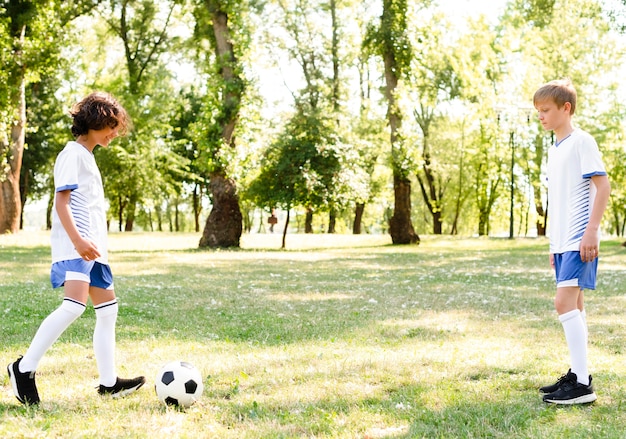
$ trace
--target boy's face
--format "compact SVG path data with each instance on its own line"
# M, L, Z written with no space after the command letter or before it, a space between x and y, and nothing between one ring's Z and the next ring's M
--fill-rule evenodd
M90 130L90 133L97 144L103 147L107 147L112 140L118 136L118 128L105 127L105 128L98 130Z
M571 117L570 113L571 103L567 102L560 108L558 108L557 104L551 100L547 100L542 102L538 102L534 105L538 112L538 117L544 129L549 130L555 130L557 131L567 123L568 123Z

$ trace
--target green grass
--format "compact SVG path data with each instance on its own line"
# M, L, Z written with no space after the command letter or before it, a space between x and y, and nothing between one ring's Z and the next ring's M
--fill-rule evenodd
M599 399L594 405L562 408L542 404L536 388L557 378L570 364L564 338L553 308L554 282L548 265L546 240L462 239L426 236L420 246L391 246L387 236L288 236L288 251L279 251L280 235L244 236L242 250L202 251L195 249L200 236L165 234L111 234L111 259L120 305L117 360L120 376L146 374L149 384L134 395L115 401L96 395L97 373L91 342L95 314L90 307L46 354L38 369L38 385L43 402L38 408L24 407L14 399L6 373L0 374L0 438L435 438L623 438L626 421L626 365L624 347L626 336L626 250L618 240L603 241L598 290L586 296L590 336L590 368ZM49 252L46 233L0 237L0 365L4 366L24 352L42 319L59 305L62 292L49 288ZM174 359L185 359L203 371L205 392L200 402L185 411L167 408L156 399L153 379L162 364Z

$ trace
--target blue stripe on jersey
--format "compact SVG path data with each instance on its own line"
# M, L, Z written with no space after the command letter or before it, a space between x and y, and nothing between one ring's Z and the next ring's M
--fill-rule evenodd
M56 187L56 192L61 192L67 190L74 190L78 188L78 186L77 184L73 184L71 185L67 185L57 188Z
M70 206L75 223L80 234L84 237L91 236L89 235L90 229L90 217L87 205L87 201L83 195L76 191L72 191L70 199Z
M605 172L599 171L601 172L595 172L583 175L583 178L590 178L594 176L605 176L608 174Z
M570 245L580 240L583 235L587 225L590 212L589 195L590 180L587 179L582 181L574 190L572 198L572 215L569 219L569 228L568 232L567 245Z

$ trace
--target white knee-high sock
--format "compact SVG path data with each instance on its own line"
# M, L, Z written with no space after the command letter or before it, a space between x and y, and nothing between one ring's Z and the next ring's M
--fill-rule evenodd
M111 387L116 383L117 375L115 365L115 356L116 340L115 335L116 321L118 313L118 305L117 300L113 300L94 307L96 316L96 323L93 336L93 343L100 379L100 384L107 387Z
M41 359L47 351L67 328L85 311L85 305L79 302L69 298L65 298L59 307L44 319L34 337L26 353L23 357L19 364L20 372L35 371Z
M588 327L587 320L586 309L582 309L584 310L581 310L581 317L583 321L585 330L586 340L587 345L588 343Z
M558 316L563 328L570 353L571 365L571 371L576 374L579 383L589 385L589 376L587 364L587 339L585 327L580 310L577 309Z

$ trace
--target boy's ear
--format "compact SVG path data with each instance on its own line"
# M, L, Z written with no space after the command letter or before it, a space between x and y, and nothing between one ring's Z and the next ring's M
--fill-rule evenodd
M567 112L571 112L571 102L565 102L563 105L563 107Z

